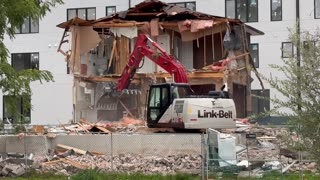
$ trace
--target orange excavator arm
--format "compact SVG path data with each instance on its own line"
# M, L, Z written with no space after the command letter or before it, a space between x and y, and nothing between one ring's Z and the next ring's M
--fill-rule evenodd
M139 34L135 45L133 51L130 56L129 60L124 69L119 80L118 81L116 89L118 92L128 88L131 80L136 72L143 57L147 57L156 64L158 65L166 71L173 76L175 83L188 83L187 73L183 65L172 56L168 54L154 41L144 34ZM147 42L150 41L153 46L161 52L159 52L149 47Z

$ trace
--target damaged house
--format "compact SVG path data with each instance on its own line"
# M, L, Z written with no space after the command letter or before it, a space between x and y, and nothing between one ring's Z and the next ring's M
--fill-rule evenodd
M77 122L81 119L92 121L106 120L113 121L127 115L138 118L144 118L147 93L150 84L157 82L173 82L172 76L159 66L147 58L143 59L138 70L132 78L129 88L118 96L109 96L107 91L114 88L118 81L122 72L126 66L136 41L138 34L143 33L159 44L165 51L178 59L188 72L188 80L194 92L199 95L206 95L209 91L219 90L225 83L230 96L234 99L238 118L247 117L251 112L251 72L252 68L247 46L250 42L250 36L263 34L262 32L247 25L236 19L231 19L205 14L155 0L147 0L127 10L93 21L88 21L77 18L72 19L56 26L65 29L58 51L65 55L66 60L69 70L74 76L73 96L74 112L74 121Z

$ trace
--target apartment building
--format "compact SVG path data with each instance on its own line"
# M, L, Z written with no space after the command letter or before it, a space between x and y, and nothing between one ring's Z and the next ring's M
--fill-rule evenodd
M52 72L54 77L55 82L41 84L38 82L32 82L33 95L31 99L34 108L27 114L30 118L30 124L57 124L66 123L74 118L73 95L72 96L73 82L73 76L69 74L67 66L63 56L56 52L63 33L62 29L56 27L57 24L77 16L83 19L92 20L112 14L119 11L125 10L143 1L141 0L106 0L102 1L82 0L66 0L64 4L52 9L52 12L38 22L32 22L29 18L20 29L17 29L16 38L11 41L8 37L5 42L12 56L8 60L15 69L36 68L43 70L48 70ZM277 75L271 71L268 65L281 63L281 58L286 57L296 51L291 42L288 42L288 28L293 28L298 18L300 19L301 30L305 30L314 31L318 27L320 15L320 0L295 1L293 0L196 0L192 1L180 0L163 0L164 2L171 3L205 13L224 17L237 18L262 31L266 34L262 36L251 37L250 50L255 66L259 72L267 76L271 73ZM261 94L261 87L257 79L252 75L254 79L252 83L252 93L272 97L278 94L264 81L265 89ZM253 113L257 113L272 108L272 104L253 98ZM3 93L0 98L2 108L1 117L4 119L11 116L6 113L6 97ZM21 107L24 102L20 102Z

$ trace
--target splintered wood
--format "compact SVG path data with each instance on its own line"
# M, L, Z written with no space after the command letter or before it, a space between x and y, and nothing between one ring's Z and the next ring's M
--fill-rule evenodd
M79 169L88 169L89 167L88 165L82 164L67 158L62 158L62 159L51 161L49 161L42 164L45 165L50 165L50 166L63 162L73 166Z
M87 153L87 151L80 149L65 145L61 144L57 144L56 146L64 149L71 150L69 149L75 150L73 151L79 154L82 154L83 155Z

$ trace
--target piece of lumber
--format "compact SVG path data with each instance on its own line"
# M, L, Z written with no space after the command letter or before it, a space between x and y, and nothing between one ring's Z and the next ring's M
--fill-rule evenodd
M174 49L174 30L172 30L171 33L171 48L169 49Z
M126 110L130 115L131 117L135 117L134 116L130 111L118 97L118 100L120 103Z
M89 131L84 127L83 127L81 123L77 123L79 127L81 127L85 132L89 133Z
M290 167L291 167L299 161L297 160L294 161L286 167L281 170L281 173L285 173L286 171L290 169Z
M245 56L249 54L247 51L246 53L231 57L232 58L228 58L220 60L219 61L229 60L230 61L235 60L241 57ZM209 64L211 65L205 66L201 69L210 69L210 67L214 64Z
M61 148L69 150L72 149L75 150L73 151L79 154L82 154L83 155L87 153L87 151L73 147L61 144L57 144L56 146Z
M215 60L215 52L214 39L214 35L213 28L211 28L212 30L211 39L212 37L212 56L214 62Z
M91 125L93 124L85 119L80 119L80 123Z
M89 153L92 153L94 155L99 155L97 156L105 155L105 154L101 152L92 151Z
M32 129L34 133L44 133L45 132L44 127L43 125L33 125Z
M126 27L141 26L145 24L140 22L128 23L111 23L99 22L97 23L96 23L92 26L95 28L102 28L117 27Z
M112 63L115 50L116 46L116 38L114 38L112 49L110 55L108 67L107 66L108 72L110 68Z
M127 16L155 16L159 14L160 13L162 12L138 12L136 13L130 12L125 15Z
M64 159L60 159L56 160L45 162L42 164L48 165L55 164L62 161Z
M62 161L71 165L80 169L86 169L90 167L87 165L82 164L67 158L63 159Z
M204 58L203 61L205 67L206 65L206 61L207 63L206 56L206 38L205 33L203 39L204 37Z
M97 125L93 126L95 127L103 132L108 133L109 133L111 132L107 129L103 127Z
M115 57L115 73L117 74L121 74L122 72L121 68L120 70L120 64L119 66L120 62L119 63L120 59L120 52L122 51L117 50L120 48L117 46L120 46L120 38L117 38L117 42L115 48L115 53L114 51Z
M224 54L224 50L223 37L222 32L222 28L220 25L220 40L221 50L222 56L222 58Z

